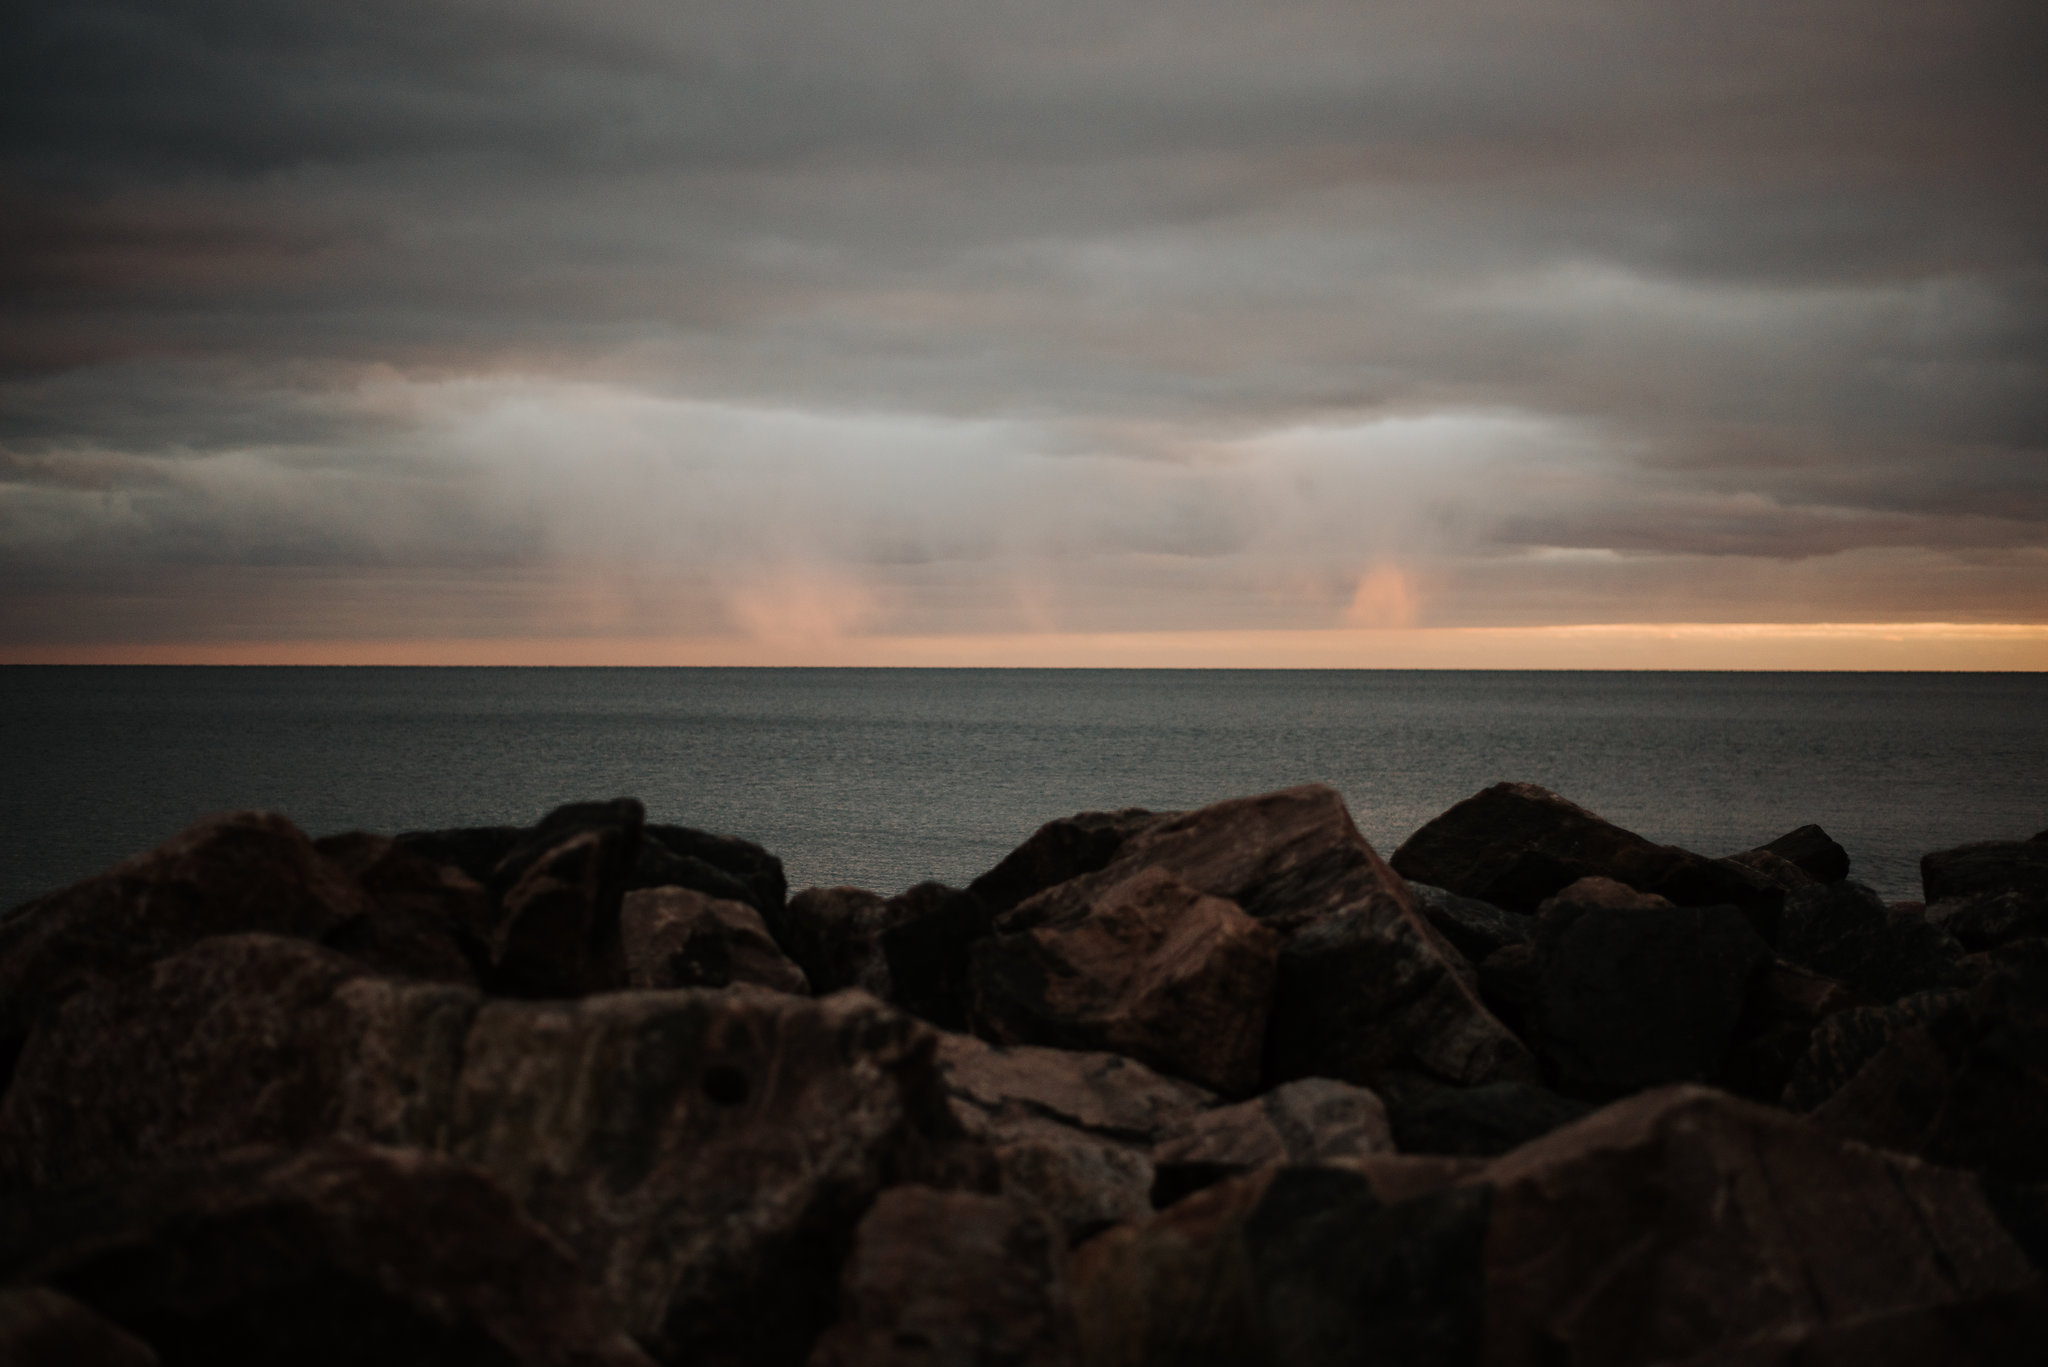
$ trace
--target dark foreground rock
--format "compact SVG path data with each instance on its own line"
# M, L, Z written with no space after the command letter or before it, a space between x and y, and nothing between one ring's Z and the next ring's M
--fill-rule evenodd
M769 992L629 993L561 1003L489 1002L461 989L380 979L345 957L279 937L239 936L206 941L137 977L80 991L33 1041L0 1111L0 1160L19 1186L102 1180L227 1153L250 1143L304 1147L330 1134L419 1147L466 1160L491 1176L569 1247L632 1333L664 1359L796 1361L831 1315L838 1262L862 1209L890 1182L993 1183L993 1174L948 1114L928 1029L858 993L819 1002Z
M562 1244L526 1216L503 1189L466 1165L420 1154L330 1141L296 1154L253 1157L159 1174L91 1192L50 1192L0 1208L0 1276L51 1288L100 1317L120 1334L107 1356L73 1358L76 1362L159 1361L167 1367L287 1361L333 1367L370 1363L416 1366L646 1367L648 1360L621 1330ZM73 1319L68 1330L83 1344L108 1341ZM156 1354L135 1359L137 1340Z
M811 1367L923 1366L936 1363L1003 1364L1013 1367L1067 1367L1076 1360L1076 1335L1065 1276L1065 1239L1047 1216L1007 1197L906 1185L883 1193L862 1220L843 1276L840 1321L822 1337L810 1358Z
M1540 984L1534 1017L1540 1051L1559 1088L1576 1095L1602 1100L1663 1083L1706 1080L1721 1071L1734 1042L1753 977L1770 961L1770 950L1736 908L1633 905L1625 890L1605 880L1587 879L1545 904L1537 939Z
M76 1301L44 1286L0 1287L0 1361L15 1367L159 1367L160 1359L151 1348Z

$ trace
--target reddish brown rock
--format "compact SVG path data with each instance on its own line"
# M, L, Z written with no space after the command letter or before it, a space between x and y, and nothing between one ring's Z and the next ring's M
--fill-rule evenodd
M316 941L376 917L377 907L364 891L283 816L244 811L206 819L154 849L127 860L107 872L24 905L0 923L0 1061L12 1057L37 1017L96 975L123 973L182 950L207 936L262 931Z
M1987 1202L1975 1178L1842 1142L1784 1114L1701 1088L1676 1086L1630 1098L1496 1160L1473 1179L1493 1191L1486 1242L1486 1362L1500 1366L1566 1362L1587 1367L1681 1361L1773 1333L1846 1322L1901 1308L1951 1304L2024 1286L2035 1273Z
M808 888L790 898L786 908L769 926L773 936L785 953L801 968L817 995L857 987L885 1000L893 1000L894 992L882 943L883 932L906 916L907 908L901 899L886 899L876 893L852 887Z
M975 893L926 881L889 900L881 944L887 967L892 1002L941 1028L956 1031L968 1028L970 958L973 947L992 931L994 912Z
M1286 1164L1326 1164L1393 1152L1387 1108L1373 1091L1319 1077L1285 1084L1255 1099L1201 1113L1175 1124L1151 1150L1155 1175L1150 1197L1154 1208L1166 1208L1194 1191L1241 1172Z
M822 1337L810 1358L811 1367L865 1367L869 1365L1006 1364L1015 1367L1066 1367L1076 1361L1076 1334L1064 1275L1065 1242L1058 1228L1042 1213L1006 1197L905 1185L883 1193L861 1222L842 1277L840 1321Z
M998 1048L968 1036L943 1035L938 1055L952 1111L967 1132L990 1146L1000 1170L1002 1191L1049 1213L1071 1241L1149 1213L1156 1174L1149 1151L1163 1136L1215 1105L1213 1094L1117 1055L1032 1047Z
M503 1190L467 1166L418 1153L330 1141L294 1155L249 1156L96 1191L49 1195L0 1211L0 1275L51 1285L152 1348L165 1364L289 1362L327 1367L374 1362L412 1367L648 1367L648 1360L620 1330L562 1246L526 1216Z
M487 939L490 967L486 985L496 994L541 998L566 997L623 989L628 983L619 919L633 847L617 830L599 829L576 834L535 858L504 892Z
M1154 865L1114 883L1098 884L1085 901L1053 894L1021 904L1000 922L1000 933L975 945L971 966L976 1031L999 1042L1118 1052L1228 1095L1255 1090L1279 939L1224 898L1204 895Z
M1837 981L1869 1001L1888 1002L1938 986L1963 956L1963 948L1940 926L1922 915L1890 910L1872 890L1860 884L1845 881L1802 889L1788 897L1781 918L1776 950L1783 958Z
M1048 822L991 870L972 881L968 889L993 917L1056 885L1106 867L1132 837L1178 813L1157 813L1134 808L1110 812L1086 812Z
M158 1367L159 1358L145 1343L119 1329L80 1303L46 1287L0 1287L0 1362L13 1367Z
M1927 920L1960 943L1963 949L1980 952L1997 949L2018 940L2048 937L2048 898L2019 890L2009 889L1948 897L1923 909Z
M1536 785L1503 782L1461 802L1417 831L1392 857L1392 865L1402 876L1518 911L1533 911L1542 901L1581 878L1596 874L1663 897L1680 906L1737 905L1767 930L1783 892L1753 871L1643 839Z
M262 934L211 937L136 974L76 993L38 1030L21 1057L13 1084L0 1104L0 1169L14 1185L43 1186L101 1180L141 1168L214 1156L252 1143L292 1148L335 1133L388 1143L432 1143L446 1128L451 1090L467 1033L481 1000L472 989L378 978L357 961L304 941Z
M480 1011L467 1039L446 1148L492 1175L568 1245L637 1338L661 1359L723 1364L799 1362L833 1317L838 1270L855 1224L879 1191L897 1182L994 1184L986 1154L966 1141L947 1109L928 1028L860 993L815 1000L765 992L622 993L548 1005L493 1001Z
M1144 1225L1115 1228L1083 1246L1074 1258L1075 1304L1087 1364L1288 1363L1309 1367L1366 1362L1451 1363L1478 1361L1483 1310L1482 1261L1488 1194L1484 1188L1443 1188L1400 1201L1383 1200L1366 1174L1339 1167L1281 1167L1229 1180L1182 1200Z
M629 986L640 990L699 986L718 987L742 983L805 996L810 991L805 975L774 943L759 912L747 903L717 899L682 887L662 887L626 893L621 909L621 935Z
M390 838L360 831L317 839L314 847L351 877L376 905L379 914L330 933L322 942L384 970L433 981L475 985L476 967L484 961L482 934L491 921L490 901L482 885L454 868L435 864L409 851Z

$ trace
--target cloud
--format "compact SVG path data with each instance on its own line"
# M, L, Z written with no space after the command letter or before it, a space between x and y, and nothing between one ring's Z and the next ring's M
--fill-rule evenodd
M1366 624L1860 617L2041 615L2048 485L2048 24L2038 6L2001 0L1629 5L1612 0L1242 4L1219 0L759 0L746 4L58 0L9 10L0 47L0 633L9 639L271 632L751 631L1248 630Z

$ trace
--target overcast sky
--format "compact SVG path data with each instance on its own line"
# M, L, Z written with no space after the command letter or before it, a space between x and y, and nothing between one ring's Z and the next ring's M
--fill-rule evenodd
M1983 0L1350 0L4 0L0 18L0 650L220 642L724 638L797 652L852 637L1504 627L1611 623L2048 622L2048 6Z

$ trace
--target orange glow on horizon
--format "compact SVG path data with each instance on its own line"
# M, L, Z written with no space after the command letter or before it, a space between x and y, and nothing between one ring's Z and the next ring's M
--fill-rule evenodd
M74 664L929 667L1895 670L2048 670L2048 623L1633 623L1511 627L995 634L931 636L849 635L807 640L721 636L678 638L592 637L91 644L0 647L0 664Z

